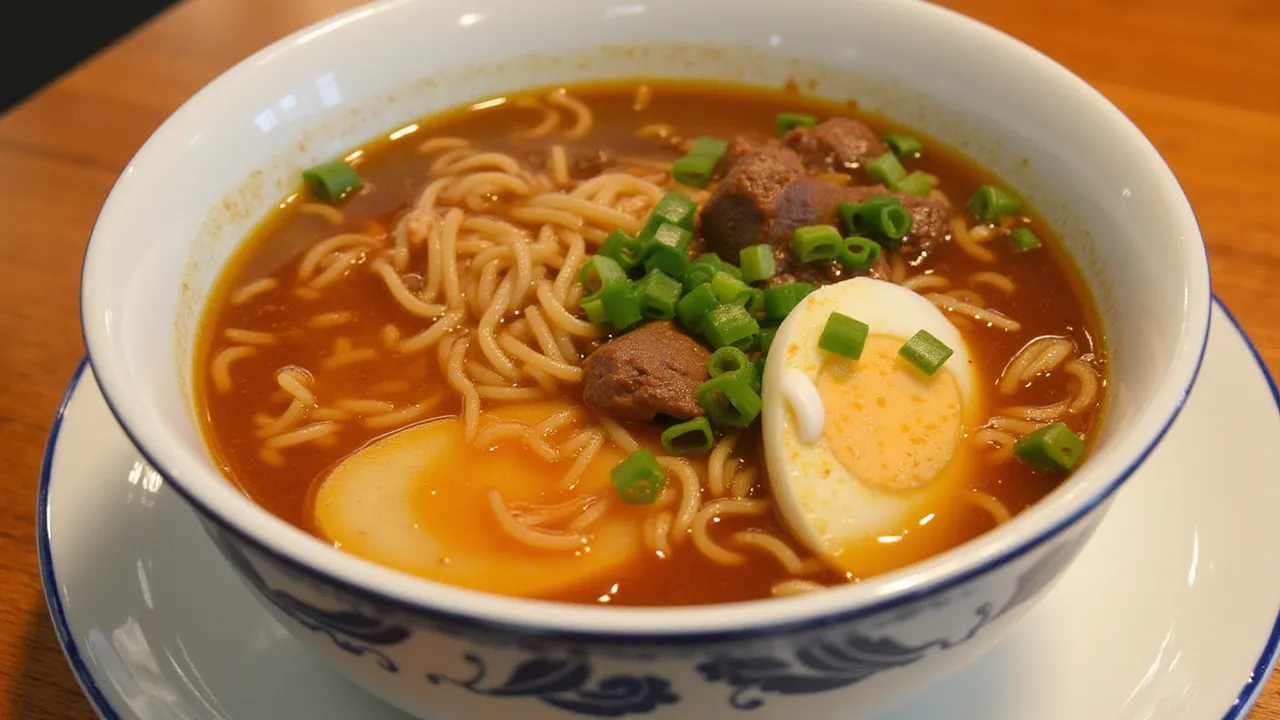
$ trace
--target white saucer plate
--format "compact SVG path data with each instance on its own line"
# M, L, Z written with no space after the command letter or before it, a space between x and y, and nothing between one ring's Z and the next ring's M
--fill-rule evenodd
M1280 573L1267 571L1266 553L1280 545L1280 395L1256 351L1224 307L1217 303L1203 369L1184 411L1160 446L1126 485L1093 540L1061 581L1013 634L978 662L883 719L888 720L1115 720L1243 718L1269 676L1280 644ZM84 364L71 382L49 438L39 489L38 548L48 605L72 669L99 715L110 720L405 720L407 716L377 701L319 663L266 614L218 554L183 500L142 460L115 422Z

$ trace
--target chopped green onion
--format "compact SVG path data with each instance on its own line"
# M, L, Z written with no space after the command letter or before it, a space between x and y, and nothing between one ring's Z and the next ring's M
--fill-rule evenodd
M767 355L770 349L777 332L777 327L762 327L758 339L758 348L763 355Z
M712 157L718 160L727 153L729 145L728 141L709 136L703 136L696 139L691 146L687 153L688 156L699 156Z
M752 288L726 272L718 271L712 278L709 284L711 289L721 304L735 304L745 306L750 299Z
M731 346L721 348L712 353L708 362L708 374L713 378L722 375L741 371L748 368L750 362L747 356L742 350Z
M670 223L664 223L658 227L650 237L644 248L644 265L647 271L660 270L677 279L683 279L688 269L687 249L691 241L692 235L688 230Z
M714 156L689 154L677 159L672 166L672 176L676 181L695 188L704 188L709 184L717 166L719 158Z
M760 381L762 383L766 365L766 357L762 355L753 360L752 363L755 369L755 375Z
M741 273L738 267L721 259L715 252L702 254L692 263L696 265L706 265L713 268L718 271L726 272L738 279L742 279Z
M878 261L883 250L879 244L869 239L861 237L845 238L845 244L838 258L841 264L848 268L861 271L870 270Z
M773 246L766 244L758 244L743 248L740 252L740 264L742 275L742 280L747 283L754 283L771 278L776 272L776 263L773 253Z
M899 157L915 156L920 153L923 149L922 143L914 137L903 134L889 134L882 138L883 142Z
M709 284L711 280L718 271L717 269L709 265L696 263L690 264L682 281L684 289L686 293L691 292L696 288L700 286Z
M929 176L925 173L921 171L914 171L890 186L890 187L898 192L908 195L919 197L925 197L929 196L932 186Z
M615 229L606 237L597 254L615 260L623 270L628 272L640 262L642 257L641 242L619 229Z
M598 297L602 301L605 313L614 329L618 331L624 331L639 322L642 318L639 299L631 282L627 281L626 285L615 285L605 288L598 293Z
M794 282L769 288L764 291L763 298L765 316L771 320L780 321L786 317L806 296L816 290L816 286L806 282Z
M707 314L699 330L714 349L732 345L741 348L749 348L759 330L758 323L742 305L720 305Z
M979 220L989 223L994 223L1004 217L1016 215L1021 209L1023 202L1019 196L1007 190L990 185L982 185L969 202L968 207L972 214Z
M931 376L951 357L954 351L927 331L921 329L899 349L898 354L925 373Z
M647 272L661 271L678 280L683 280L687 275L689 268L689 262L686 254L671 247L663 245L655 245L650 248L649 253L644 262L644 267Z
M666 474L651 451L647 449L638 449L611 470L611 480L621 499L628 504L650 504L657 498L666 480Z
M866 231L874 232L892 240L900 240L909 233L912 225L912 215L897 198L887 195L872 196L858 205L846 202L838 203L838 211L849 232L853 234Z
M635 292L637 296L641 313L645 317L659 319L669 319L674 317L676 303L680 299L682 290L680 282L660 270L653 270L635 283Z
M800 227L793 231L792 248L803 263L811 262L816 260L833 259L837 257L843 245L839 232L835 227L828 225L817 225Z
M682 325L691 331L699 332L705 317L720 304L708 284L702 284L692 289L676 303L675 311Z
M1010 233L1010 238L1017 251L1026 251L1038 248L1041 242L1037 235L1029 229L1025 228L1017 228Z
M670 247L685 255L692 238L692 232L678 225L670 223L663 223L657 227L650 237L651 241L646 251L651 252L657 247Z
M742 428L750 425L760 413L762 402L760 396L751 386L750 378L744 373L723 375L703 382L696 391L697 401L704 410L712 424L718 427Z
M704 188L710 181L720 160L727 152L729 142L713 137L700 137L694 142L685 156L675 161L673 165L673 176L677 181L693 187Z
M629 282L627 275L618 262L612 258L602 255L595 255L586 262L579 271L578 279L588 294L594 295L607 288Z
M784 112L780 113L776 116L776 129L778 135L782 135L793 129L800 127L812 127L817 124L817 117L808 114Z
M714 253L705 253L692 262L683 280L684 289L687 293L699 285L710 283L716 272L723 271L740 278L737 268L723 261Z
M1065 471L1070 469L1079 459L1084 451L1084 445L1080 438L1062 422L1057 422L1036 430L1017 442L1014 447L1016 454L1027 464L1040 469Z
M667 192L658 202L650 213L643 228L638 235L641 240L651 239L663 223L668 223L692 232L694 228L696 205L693 200L679 193L673 192Z
M663 431L661 435L661 443L665 451L672 455L688 455L700 453L709 450L715 443L715 439L710 422L706 417L698 417L672 426Z
M760 316L763 312L763 289L752 287L750 290L750 296L744 307L754 316Z
M865 323L843 314L834 311L829 317L818 340L818 347L822 350L853 359L859 359L863 351L869 332L869 326Z
M591 323L597 325L602 326L608 323L608 316L605 310L603 302L599 297L591 297L582 299L581 306Z
M303 172L303 179L314 195L324 202L336 202L363 187L363 182L354 168L343 160L335 160L312 168Z
M896 183L906 177L907 173L896 155L892 152L887 152L872 160L866 162L865 169L869 178L888 187L892 187Z

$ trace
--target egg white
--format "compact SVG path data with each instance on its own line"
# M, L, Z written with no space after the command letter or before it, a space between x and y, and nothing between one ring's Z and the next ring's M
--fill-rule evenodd
M919 510L946 493L954 493L964 473L959 471L963 429L971 427L976 416L978 378L969 350L958 329L930 301L910 290L888 282L862 277L826 286L807 296L779 327L772 344L763 381L762 430L772 492L781 514L794 533L811 549L845 568L851 563L842 555L878 536L891 535L916 522ZM960 396L960 430L952 460L932 482L910 489L886 488L854 476L837 458L823 438L807 443L800 440L800 426L781 388L785 378L798 372L817 384L820 372L831 353L818 349L819 338L832 312L839 312L868 324L870 337L888 336L905 342L923 328L955 351L933 379L949 374L954 380ZM827 408L826 419L830 422L833 408Z

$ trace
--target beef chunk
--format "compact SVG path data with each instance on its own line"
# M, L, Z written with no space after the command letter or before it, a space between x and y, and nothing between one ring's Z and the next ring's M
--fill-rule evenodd
M882 187L844 187L807 175L800 157L791 149L770 145L749 153L740 159L718 185L702 209L701 231L711 249L727 260L738 263L741 248L760 243L772 244L780 273L795 271L798 264L790 249L791 235L797 227L816 224L838 224L838 206L840 202L859 203L874 195L892 195L900 199L913 216L913 229L901 246L907 253L927 250L946 237L948 212L938 201L893 193Z
M706 203L701 214L701 230L711 249L730 262L739 263L739 250L752 244L766 243L785 249L795 228L810 223L817 214L812 184L806 181L802 164L795 152L776 146L766 146L742 156L721 181Z
M708 378L707 365L710 353L699 343L681 332L669 320L650 323L601 345L584 362L583 398L586 405L598 411L623 420L648 421L660 414L681 418L700 416L703 412L696 399L696 388Z
M782 137L782 144L794 150L806 167L819 172L851 172L859 168L867 161L882 155L886 150L876 132L865 124L852 118L836 117L824 121L811 128L795 128Z
M721 175L726 174L741 159L747 155L775 142L773 139L758 133L746 133L737 135L730 139L725 155L718 164L718 170Z

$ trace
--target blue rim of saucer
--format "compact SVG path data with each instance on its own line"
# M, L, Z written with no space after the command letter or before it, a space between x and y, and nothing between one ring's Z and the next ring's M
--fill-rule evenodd
M72 375L64 395L53 420L44 453L38 490L36 527L38 559L45 597L57 638L79 684L95 710L104 720L124 720L111 704L95 680L89 665L82 656L67 620L53 565L50 544L51 540L48 515L48 494L52 476L52 465L63 421L67 407L89 364L86 357L80 363ZM1280 611L1261 654L1238 695L1222 716L1222 720L1242 720L1256 702L1280 656ZM1236 318L1215 294L1212 301L1223 313L1244 341L1267 382L1277 407L1280 412L1280 390L1256 347Z

